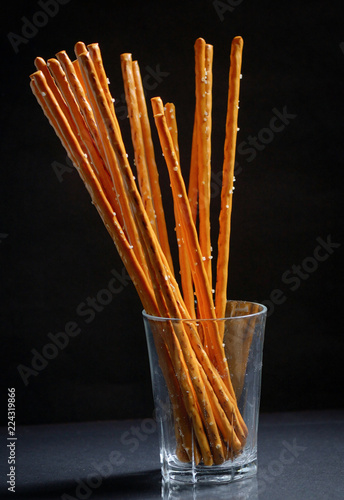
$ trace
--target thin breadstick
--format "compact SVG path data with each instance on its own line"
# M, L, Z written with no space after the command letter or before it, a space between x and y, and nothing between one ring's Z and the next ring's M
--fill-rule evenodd
M199 239L202 256L205 257L205 266L210 285L212 281L211 244L210 230L210 189L211 167L211 146L210 142L211 136L211 94L212 90L211 85L212 80L211 76L212 68L212 46L206 44L203 38L198 38L195 43L195 78L197 127L198 161L198 203L199 225ZM211 77L208 84L208 72Z
M188 197L190 205L192 216L195 226L196 226L197 217L198 209L198 155L197 132L197 115L195 111L193 132L192 141L191 160L190 167L188 189Z
M50 88L62 111L66 115L67 119L71 126L72 130L75 135L77 134L77 129L73 119L70 111L60 90L56 84L49 70L48 66L46 62L43 58L37 57L34 62L37 70L41 70L47 82L47 83ZM85 150L84 146L82 145L83 149Z
M135 160L139 185L140 190L144 206L154 231L157 235L156 217L152 199L151 187L148 174L145 151L136 93L132 64L132 58L131 54L125 53L121 55L121 63L123 80L128 111L133 145L134 147Z
M72 123L75 123L80 141L85 146L85 150L89 156L98 178L102 185L107 197L118 217L120 224L123 225L123 220L118 200L113 195L111 178L105 166L101 155L96 145L101 145L101 143L98 132L94 125L94 119L92 111L87 101L82 87L74 71L74 66L65 54L65 59L61 53L60 57L63 62L63 66L70 72L68 80L60 62L55 59L48 59L49 68L58 86L61 91L73 117Z
M64 96L70 107L72 115L76 121L79 129L84 125L87 126L91 135L90 140L93 139L97 147L102 158L105 158L105 151L101 141L92 110L85 93L84 88L79 79L75 71L75 67L65 51L61 51L56 54L57 59L49 59L48 62L49 68L52 72Z
M104 67L100 49L98 43L90 44L86 47L82 42L78 42L75 46L75 53L77 56L81 53L88 51L93 62L95 69L97 75L101 85L106 97L110 111L112 111L114 122L117 130L118 136L122 139L121 131L119 125L115 111L114 103L115 101L112 97L109 87L109 80L106 74Z
M110 109L115 116L114 100L110 92L109 85L110 81L106 76L101 53L98 43L88 44L87 47L94 65L101 85L103 89Z
M69 144L59 132L59 128L57 122L55 118L48 108L44 98L45 96L45 92L40 92L37 87L37 83L31 74L30 85L32 92L36 98L44 114L47 118L50 124L53 128L57 136L60 140L69 158L72 162L75 167L74 161L75 161L73 152ZM51 87L47 84L47 85L51 91ZM62 109L60 113L63 113Z
M175 105L172 103L166 103L165 106L165 115L168 127L170 131L173 143L178 162L180 163L180 156L178 138L178 131L176 117L176 112Z
M147 166L150 182L153 203L156 216L156 221L159 241L166 257L172 273L174 273L173 264L168 237L159 181L159 176L155 158L154 148L151 133L151 129L149 121L146 102L139 65L137 61L133 61L133 71L138 105L141 123L143 140L145 149Z
M92 108L99 132L106 154L108 168L110 169L111 175L117 194L119 203L121 207L124 225L129 240L139 260L142 264L147 273L147 279L149 275L141 242L134 219L131 206L130 206L125 187L125 181L121 173L116 155L109 141L107 130L96 102L95 102L89 79L88 79L82 62L85 58L90 66L92 74L100 93L104 99L108 110L111 115L111 122L116 132L116 136L121 148L123 154L127 159L127 154L124 147L123 141L113 115L108 107L104 93L99 81L92 61L88 52L79 54L78 58L81 70L87 91L88 100Z
M183 236L187 242L188 253L190 262L194 262L194 267L192 268L197 297L199 301L199 309L201 317L209 319L216 317L213 302L212 293L204 265L204 257L202 257L195 226L193 222L190 208L183 179L180 170L179 164L175 156L173 144L164 115L160 114L154 116L156 123L161 144L169 171L174 201L181 211L182 219ZM209 351L214 359L219 372L223 375L229 388L231 388L230 378L227 364L224 358L224 351L222 343L218 337L217 325L214 323L209 324L209 335L206 339Z
M187 308L191 317L196 318L194 291L192 277L186 244L187 244L183 237L181 225L179 218L179 212L176 205L174 205L176 224L176 231L178 246L180 267L181 283L183 291L183 297ZM180 158L178 142L178 133L175 107L173 103L166 103L165 109L166 109L165 115L168 127L171 132L171 135L177 157L177 160L180 164Z
M238 122L238 108L243 45L243 41L241 37L235 37L232 42L230 61L228 103L227 107L226 130L224 153L223 173L221 197L221 207L219 221L218 252L217 265L217 274L215 302L216 306L216 314L218 318L223 318L225 314L227 295L228 272L230 241L231 218L233 189L234 189L233 183Z
M76 75L79 81L82 86L85 93L86 95L86 90L84 84L81 72L78 60L76 59L72 61L72 62L74 69Z

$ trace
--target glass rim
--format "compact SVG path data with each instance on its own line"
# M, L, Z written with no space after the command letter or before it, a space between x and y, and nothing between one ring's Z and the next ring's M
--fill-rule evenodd
M214 321L219 322L224 321L241 319L261 316L267 313L267 307L263 304L257 302L240 300L230 299L225 303L232 302L239 302L247 304L255 305L259 306L260 310L254 313L245 314L238 316L230 316L219 318L175 318L156 316L148 314L144 309L142 312L143 317L149 320L163 322L167 321L178 322L188 322L192 321L197 323L204 322Z

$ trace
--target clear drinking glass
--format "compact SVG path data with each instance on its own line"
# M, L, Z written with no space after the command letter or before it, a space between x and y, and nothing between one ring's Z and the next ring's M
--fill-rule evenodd
M257 471L257 435L261 382L262 358L266 313L266 307L257 303L231 300L227 303L225 319L182 320L156 317L143 313L150 365L154 402L159 436L161 469L164 480L168 482L193 483L223 483L255 475ZM215 358L216 349L222 354L223 358ZM229 371L226 378L226 366ZM217 344L213 339L217 336Z

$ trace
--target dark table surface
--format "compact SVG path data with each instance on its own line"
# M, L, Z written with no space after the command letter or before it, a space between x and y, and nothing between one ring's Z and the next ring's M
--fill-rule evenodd
M16 434L16 483L15 494L7 492L6 475L9 471L7 430L2 429L0 498L61 500L134 499L148 500L161 498L171 500L183 499L250 500L262 499L283 500L327 500L344 499L344 411L340 411L264 414L260 416L258 457L259 461L257 478L240 481L222 486L184 489L168 487L161 484L156 424L153 419L63 424L18 427Z

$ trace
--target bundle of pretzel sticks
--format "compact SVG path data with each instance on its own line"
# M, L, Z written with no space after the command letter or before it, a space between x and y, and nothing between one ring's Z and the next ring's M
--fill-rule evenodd
M154 97L151 102L163 156L168 169L173 198L175 222L179 255L180 285L177 279L172 260L147 107L138 63L129 53L121 54L121 65L135 158L136 178L130 165L117 118L99 46L95 43L89 45L79 42L75 45L76 60L71 60L64 50L46 62L40 56L34 60L37 71L30 76L31 89L82 179L132 279L146 312L150 315L166 318L163 330L154 332L160 362L171 400L174 419L178 458L185 462L192 461L206 465L219 464L240 454L247 438L247 428L239 410L223 345L223 330L213 319L225 317L226 304L234 169L243 42L241 37L235 37L231 45L229 81L218 243L215 296L213 296L212 255L210 224L211 139L212 119L212 71L213 47L200 38L195 41L195 93L196 99L191 160L187 188L181 171L175 106L171 103L163 103L160 97ZM209 319L196 327L195 318ZM184 320L171 322L168 318Z

